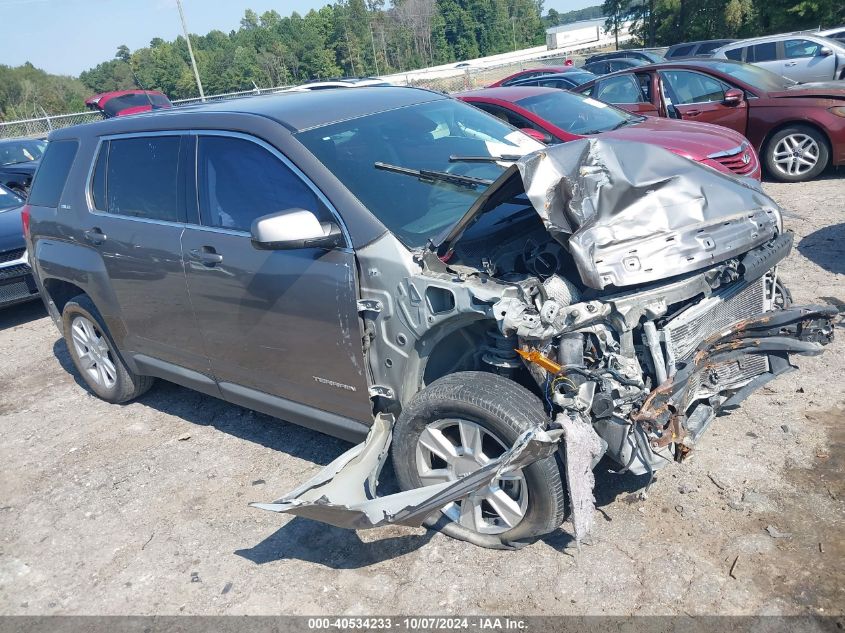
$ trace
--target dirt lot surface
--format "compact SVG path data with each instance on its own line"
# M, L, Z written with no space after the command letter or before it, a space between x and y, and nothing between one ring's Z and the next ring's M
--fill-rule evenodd
M600 513L593 543L576 551L566 522L558 532L518 552L487 551L422 529L393 528L357 533L248 508L247 501L271 501L304 480L350 445L161 381L141 400L125 406L106 405L79 386L64 344L39 303L0 311L0 465L0 613L7 614L340 614L477 613L494 614L842 614L845 607L845 484L845 331L822 357L796 359L801 371L783 376L747 400L740 410L716 421L692 460L661 471L646 500L637 498L645 478L609 474L601 463L597 491ZM798 302L830 302L845 308L845 174L805 184L766 184L766 189L790 212L784 221L800 238L782 273Z

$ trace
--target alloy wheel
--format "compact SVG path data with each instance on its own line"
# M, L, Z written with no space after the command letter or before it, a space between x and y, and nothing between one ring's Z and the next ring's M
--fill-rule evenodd
M816 140L807 134L795 133L787 136L780 140L776 145L773 152L773 160L776 168L783 173L790 176L800 176L809 172L817 165L820 155L820 149Z
M88 378L102 388L109 389L113 388L116 383L117 374L114 361L103 333L91 320L81 315L76 315L71 322L71 333L73 346L81 368Z
M429 485L456 480L478 469L503 454L507 449L505 443L495 435L480 425L464 419L444 419L429 424L422 432L417 443L416 462L418 475L423 485ZM447 517L469 530L484 534L496 534L505 532L513 528L524 518L528 504L528 491L526 479L522 471L518 470L493 481L487 486L456 502L449 504L442 509Z

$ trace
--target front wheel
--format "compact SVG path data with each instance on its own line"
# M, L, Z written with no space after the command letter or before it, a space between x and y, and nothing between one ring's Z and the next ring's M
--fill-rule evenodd
M405 490L447 481L454 481L502 455L526 429L546 425L547 418L541 401L525 388L501 376L482 372L459 372L439 379L414 396L397 420L391 451L399 485ZM487 547L508 547L524 543L556 529L565 518L563 485L556 459L552 456L503 477L467 497L442 508L443 532L451 536Z
M829 161L829 150L827 141L823 134L811 127L800 125L785 128L775 133L767 143L764 154L764 159L768 172L776 179L787 182L798 182L812 179L819 175L826 167Z

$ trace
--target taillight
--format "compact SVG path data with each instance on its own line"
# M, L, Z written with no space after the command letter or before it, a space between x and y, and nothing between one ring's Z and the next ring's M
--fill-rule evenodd
M30 205L25 205L21 212L21 217L23 229L24 236L28 239L30 238Z

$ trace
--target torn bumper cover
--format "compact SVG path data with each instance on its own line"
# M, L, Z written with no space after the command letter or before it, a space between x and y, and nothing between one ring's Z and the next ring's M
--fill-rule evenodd
M509 450L481 468L455 481L436 484L381 497L375 496L378 477L386 459L392 436L393 416L378 414L365 442L354 447L325 467L314 477L273 503L252 503L251 506L270 511L297 515L338 527L352 529L366 529L392 524L419 526L429 516L451 502L462 498L508 473L518 470L550 456L556 451L563 432L559 430L545 430L537 427L523 433Z

